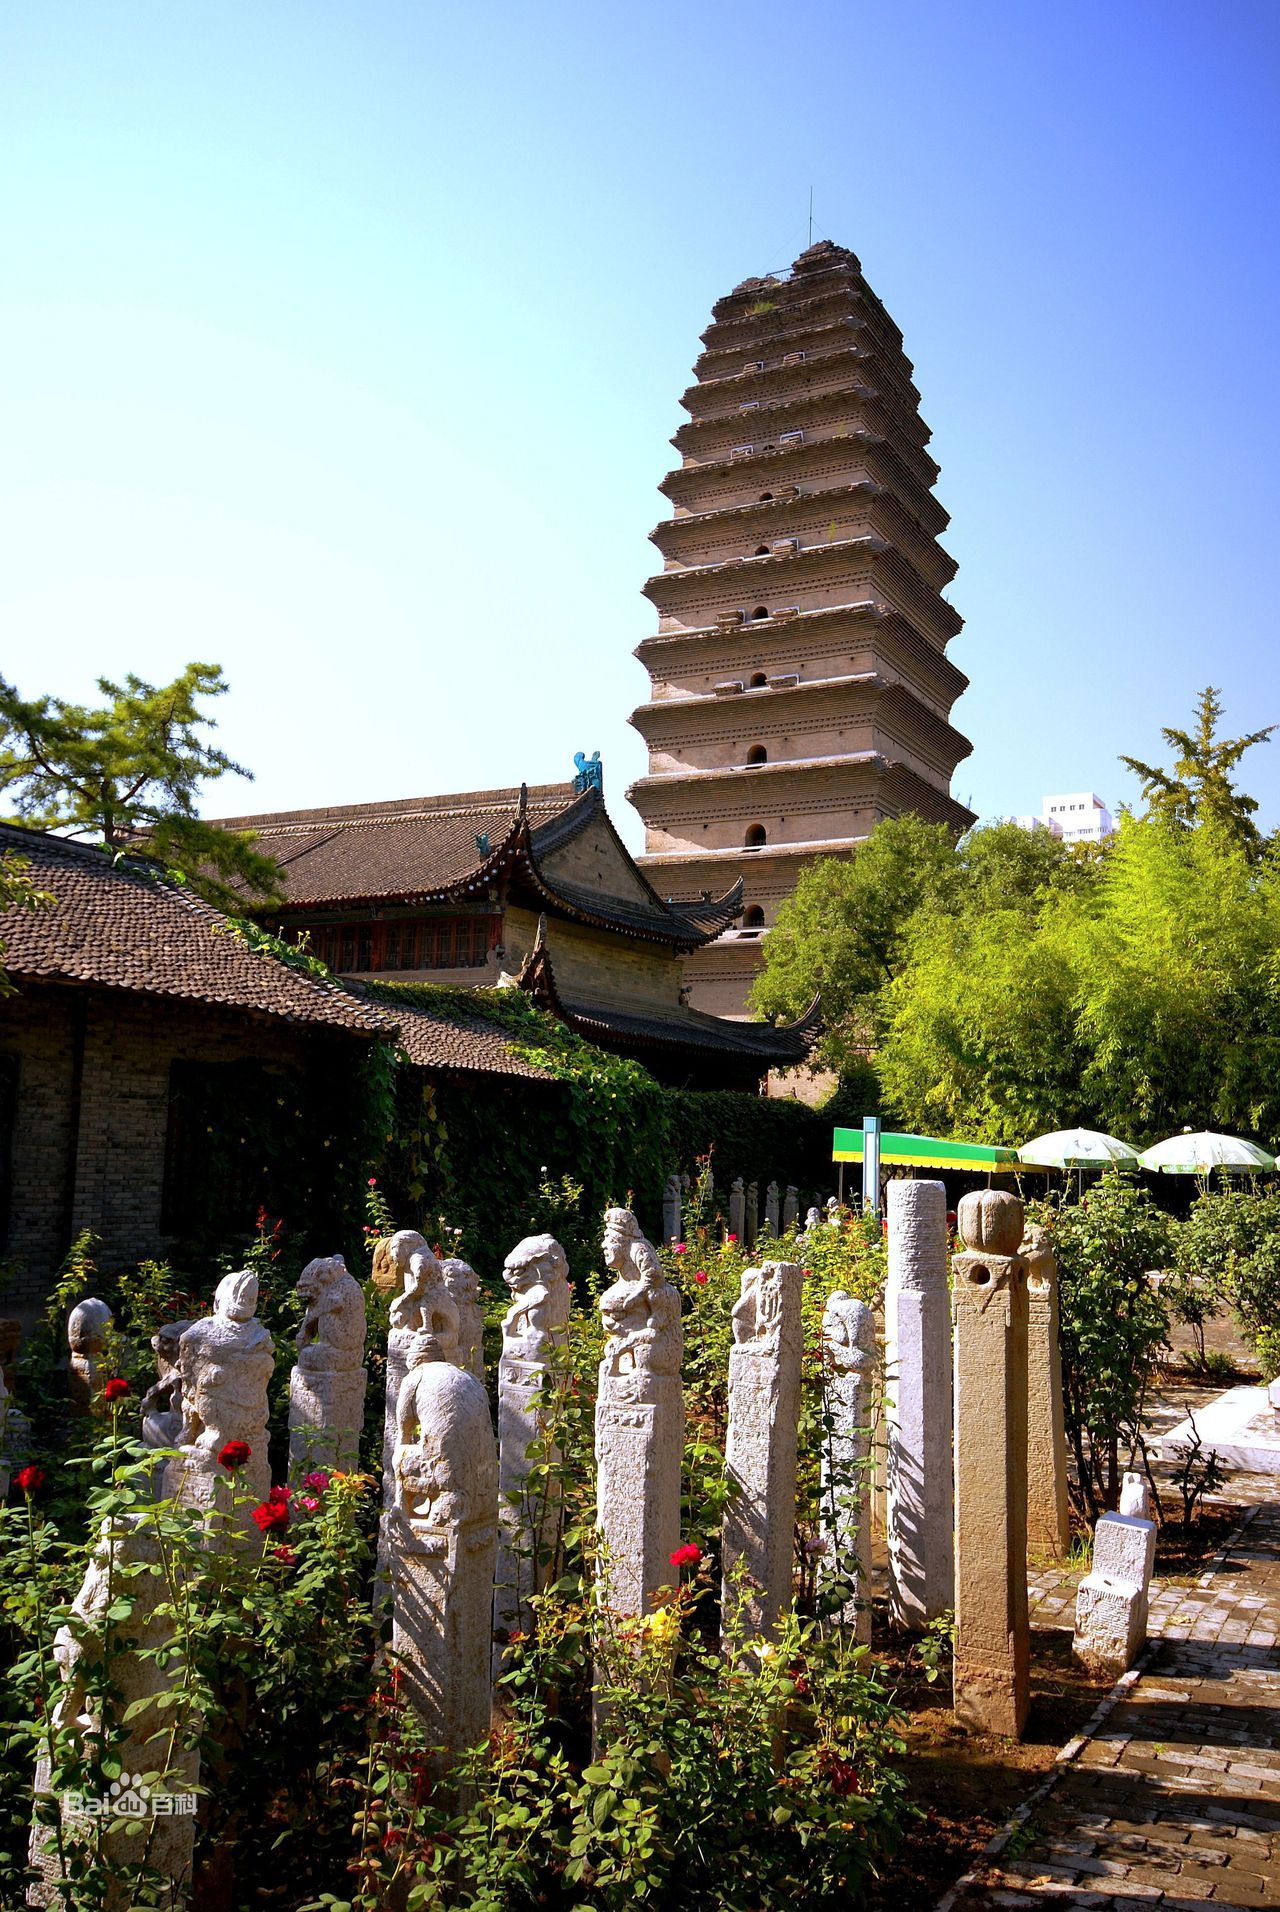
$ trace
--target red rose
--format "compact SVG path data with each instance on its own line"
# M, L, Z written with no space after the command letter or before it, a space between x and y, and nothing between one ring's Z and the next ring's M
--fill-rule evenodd
M677 1255L684 1255L687 1251L687 1245L682 1242L674 1244L673 1252Z
M688 1566L697 1566L703 1558L702 1551L695 1543L685 1543L670 1554L670 1563L677 1568Z
M218 1461L227 1471L232 1471L246 1464L251 1456L252 1450L249 1444L240 1440L233 1440L226 1443L218 1454Z
M121 1399L127 1396L129 1392L129 1385L126 1379L120 1378L114 1378L107 1381L103 1389L103 1399L110 1403Z
M286 1506L292 1495L292 1491L288 1486L282 1485L271 1486L268 1497L269 1503Z
M44 1486L46 1477L44 1471L37 1466L29 1465L20 1469L13 1477L13 1485L20 1491L28 1495L33 1494Z
M728 1233L726 1239L729 1242L735 1242L739 1239L736 1233Z
M273 1557L283 1565L289 1566L296 1563L296 1551L287 1545L277 1545L272 1549Z
M283 1531L288 1527L290 1517L287 1502L271 1499L254 1508L252 1517L264 1535L278 1530Z
M377 1178L371 1175L368 1179L368 1187L373 1188L377 1187Z
M699 1270L695 1272L694 1279L698 1285L706 1285L708 1281L708 1273L704 1270Z

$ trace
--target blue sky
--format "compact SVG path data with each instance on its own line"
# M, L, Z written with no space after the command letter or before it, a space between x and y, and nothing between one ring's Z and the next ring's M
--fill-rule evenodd
M985 814L1034 809L1045 790L1093 787L1111 802L1134 794L1117 754L1160 755L1159 725L1183 721L1201 684L1220 684L1233 731L1280 719L1275 630L1280 10L1272 0L834 4L545 5L81 3L41 0L0 14L0 668L25 690L87 694L96 673L168 677L193 656L222 662L233 687L219 709L222 743L257 773L211 793L212 813L560 779L578 748L602 750L612 813L639 840L623 788L644 764L628 715L646 692L632 649L653 623L641 596L678 406L713 300L746 275L785 267L805 243L810 184L818 234L852 246L905 335L939 458L965 629L950 651L973 682L955 717L975 746L954 787ZM1267 826L1280 824L1280 738L1246 762Z

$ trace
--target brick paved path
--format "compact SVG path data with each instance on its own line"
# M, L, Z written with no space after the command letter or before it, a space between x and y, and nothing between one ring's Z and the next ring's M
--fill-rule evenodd
M1153 1656L997 1858L986 1859L948 1901L956 1906L1079 1906L1133 1912L1152 1906L1280 1907L1280 1517L1280 1503L1260 1504L1236 1546L1196 1586L1162 1588L1152 1601ZM1076 1575L1039 1576L1037 1619L1069 1626Z

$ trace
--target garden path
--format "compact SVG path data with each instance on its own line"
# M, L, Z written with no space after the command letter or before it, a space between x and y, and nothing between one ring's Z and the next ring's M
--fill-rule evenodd
M1001 1836L938 1908L1092 1906L1110 1912L1139 1912L1148 1907L1280 1907L1280 1506L1274 1477L1231 1476L1232 1501L1250 1503L1244 1524L1196 1582L1153 1587L1149 1648L1081 1738L1063 1750L1053 1776L1025 1808L1013 1834ZM1032 1579L1033 1623L1071 1627L1078 1570L1041 1572Z

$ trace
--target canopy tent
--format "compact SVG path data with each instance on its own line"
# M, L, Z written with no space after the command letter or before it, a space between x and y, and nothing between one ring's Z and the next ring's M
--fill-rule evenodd
M883 1132L880 1137L880 1160L882 1165L940 1169L989 1171L1006 1167L1017 1168L1017 1152L1009 1148L943 1140L918 1135ZM863 1162L864 1134L861 1129L835 1128L832 1159L836 1162Z
M1063 1170L1112 1165L1135 1167L1138 1161L1138 1152L1120 1139L1102 1132L1077 1128L1053 1132L1034 1138L1017 1151L1019 1159L1026 1165Z
M1206 1175L1214 1168L1252 1173L1274 1171L1277 1166L1276 1158L1257 1146L1241 1139L1211 1132L1195 1132L1168 1137L1143 1152L1138 1159L1143 1167L1157 1173Z

